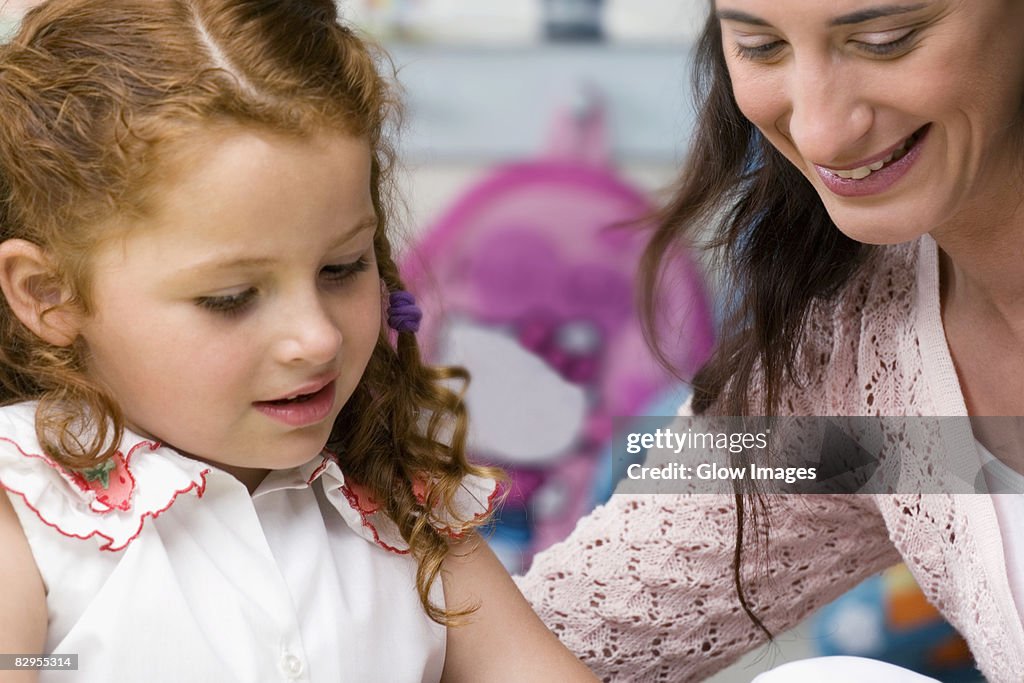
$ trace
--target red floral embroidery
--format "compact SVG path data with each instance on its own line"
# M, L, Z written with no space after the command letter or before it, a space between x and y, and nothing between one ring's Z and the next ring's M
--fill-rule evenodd
M383 515L380 504L363 485L349 479L340 488L351 508L359 513L363 527L369 530L376 544L386 550L399 554L409 554L409 549L400 549L388 544L381 539L373 516ZM473 515L471 522L475 522L492 513L497 499L501 492L500 487L495 483L485 503L481 505L482 511ZM429 488L429 481L426 475L420 475L412 483L413 493L419 503L425 502ZM456 530L450 526L437 526L438 531L455 540L462 538L466 532ZM394 524L390 519L386 519L386 523Z
M428 478L425 474L420 474L412 481L412 488L413 494L416 500L420 505L424 504L429 493L430 486L430 482Z
M54 529L66 537L84 540L97 536L107 541L98 549L116 552L124 549L139 536L147 518L156 518L172 506L178 496L195 490L199 497L203 496L206 486L206 475L211 471L207 469L200 472L201 482L192 481L186 488L174 492L169 502L163 508L145 513L139 517L136 531L120 545L114 547L114 538L96 529L83 536L69 532L62 528L56 523L45 518L40 511L30 504L25 493L1 483L0 486L8 491L21 497L25 504L40 520L44 524Z
M119 450L102 466L91 470L73 471L69 474L83 490L90 490L94 492L95 498L107 510L96 510L101 512L116 509L124 511L130 510L131 504L131 497L135 486L134 478L129 471L124 457Z
M349 478L343 487L347 489L345 494L352 506L362 513L369 514L375 513L381 509L381 505L369 492L366 487Z
M369 530L375 543L385 550L398 554L404 555L410 553L409 549L401 549L387 544L380 538L377 529L370 516L379 510L379 505L370 498L364 487L353 482L347 482L339 488L352 508L359 513L363 527ZM361 502L358 494L352 489L353 485L363 491L363 502Z
M502 488L495 481L490 494L489 494L482 511L474 514L470 522L474 523L493 513L497 499L502 495ZM438 530L450 537L451 539L456 540L463 538L466 532L462 531L457 532L449 525Z
M159 442L142 441L131 448L125 457L118 450L111 460L112 464L87 476L81 472L66 470L45 455L27 452L11 439L0 437L0 441L8 442L25 457L41 460L81 491L94 494L94 501L88 506L92 512L103 514L117 510L130 511L136 481L129 468L133 456L143 448L153 451L161 447ZM62 528L59 524L44 517L40 510L31 504L26 493L0 481L0 487L22 498L25 504L43 523L67 537L83 540L98 537L106 541L98 549L115 552L122 550L138 537L147 518L154 519L171 507L180 495L194 491L201 498L205 492L206 477L210 470L206 469L199 473L200 479L179 490L173 491L167 504L161 508L143 513L137 520L137 527L131 536L115 547L115 539L96 528L83 536Z

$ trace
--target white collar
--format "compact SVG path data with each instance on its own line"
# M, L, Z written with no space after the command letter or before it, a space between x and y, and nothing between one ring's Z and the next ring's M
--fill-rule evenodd
M70 538L98 540L101 550L122 551L142 533L148 521L166 512L181 496L205 496L208 476L231 476L206 463L185 456L168 447L125 430L119 450L107 465L94 471L69 472L43 454L35 434L35 402L27 402L0 408L0 460L0 486L21 497L44 523ZM307 489L320 479L325 496L354 532L373 544L392 552L407 554L408 548L397 527L359 483L346 480L335 455L325 452L298 467L270 472L251 497L255 498L288 489ZM456 538L463 527L459 520L474 520L490 512L499 493L496 481L467 475L454 504L458 520L442 515L434 526Z

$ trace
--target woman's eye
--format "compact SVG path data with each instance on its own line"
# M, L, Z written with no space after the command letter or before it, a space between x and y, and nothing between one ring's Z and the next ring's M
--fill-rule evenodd
M205 309L228 316L237 315L243 312L254 299L257 293L254 288L250 288L241 292L234 294L219 296L208 296L200 297L195 300L196 304Z
M735 46L735 52L738 57L755 61L763 61L771 58L784 46L784 41L778 40L767 40L762 42L742 43L737 42Z
M351 263L343 264L329 265L322 268L321 272L321 276L331 284L340 284L345 282L368 269L371 262L369 258L364 256Z
M857 36L855 41L861 49L876 55L888 55L898 52L906 47L917 33L916 29L908 28L861 35Z

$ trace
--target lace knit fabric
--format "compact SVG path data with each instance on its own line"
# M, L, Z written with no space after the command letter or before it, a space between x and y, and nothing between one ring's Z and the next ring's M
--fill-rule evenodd
M568 539L539 555L519 585L545 623L605 681L700 681L766 640L740 608L731 577L735 514L731 495L620 495L583 520ZM992 683L1024 682L1024 631L1013 602L994 508L988 495L775 496L769 499L771 524L766 563L745 562L742 578L754 610L774 633L781 632L870 575L902 560L907 563L927 596L966 638L982 672ZM801 354L810 381L784 396L784 412L795 415L967 415L941 324L937 248L928 236L917 242L884 249L868 273L851 283L838 302L813 314ZM933 458L943 457L944 449L974 447L965 439L936 438L929 444Z

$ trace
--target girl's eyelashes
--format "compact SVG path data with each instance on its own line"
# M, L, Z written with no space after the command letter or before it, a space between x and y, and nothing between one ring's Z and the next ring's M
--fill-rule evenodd
M226 316L236 316L242 314L254 303L258 291L254 286L234 294L198 297L193 301L202 308ZM355 261L348 263L324 266L320 272L321 279L331 286L341 286L370 267L371 261L369 257L363 256Z
M370 259L365 255L355 261L343 264L329 265L322 268L321 275L328 282L335 285L344 283L355 276L367 270L371 263Z
M206 296L195 298L195 303L204 309L227 316L232 316L241 314L253 300L257 293L256 288L250 288L235 294L219 296Z

